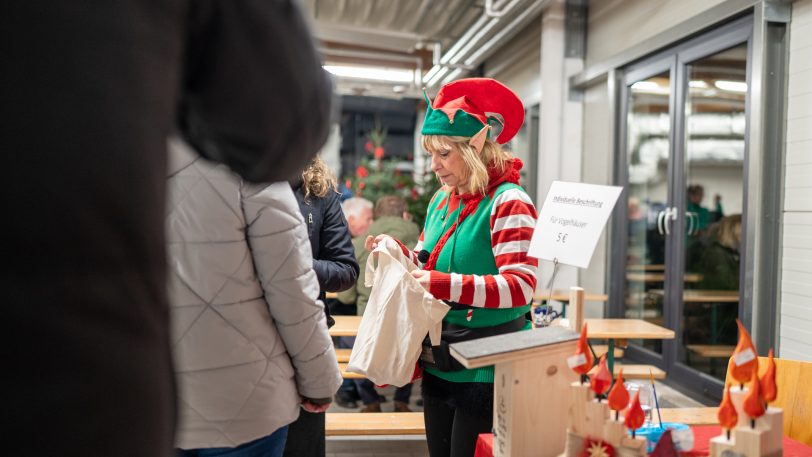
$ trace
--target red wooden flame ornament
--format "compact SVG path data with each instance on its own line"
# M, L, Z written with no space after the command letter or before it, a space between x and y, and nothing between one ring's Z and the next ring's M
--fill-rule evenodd
M629 393L624 384L622 369L621 368L618 377L608 396L608 404L611 409L617 411L623 410L628 406L630 399Z
M765 402L769 403L775 400L777 396L776 373L776 366L774 360L774 353L772 348L770 348L768 356L767 367L764 374L759 381L762 397Z
M624 425L630 430L634 431L641 427L645 421L645 414L641 406L639 398L639 391L637 391L625 415Z
M733 378L743 384L748 382L752 379L753 373L757 373L758 369L758 361L757 352L749 334L742 324L740 320L736 320L739 331L739 338L738 343L730 360L729 369ZM744 363L738 364L735 361L749 350L752 351L752 359Z
M572 367L573 371L581 375L586 375L591 369L593 365L593 357L589 348L587 340L587 324L584 322L581 332L580 337L577 344L575 356L583 354L585 360L583 364Z
M717 412L717 417L721 426L722 427L729 430L736 426L738 419L738 415L730 397L730 387L729 385L724 389L723 399Z
M612 376L608 369L608 366L606 360L606 354L601 356L597 371L592 376L590 386L593 391L596 395L602 395L608 391L612 383Z
M750 387L750 391L745 398L743 404L743 410L751 419L755 419L761 416L765 413L764 404L761 395L761 391L758 378L757 373L753 372L752 377L752 382Z

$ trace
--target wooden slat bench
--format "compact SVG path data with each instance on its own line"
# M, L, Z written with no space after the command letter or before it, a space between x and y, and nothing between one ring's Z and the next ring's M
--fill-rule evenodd
M381 413L327 413L325 429L327 436L359 436L382 435L424 435L426 431L422 412L405 412L401 413L387 412Z
M337 348L335 349L337 360L340 363L347 363L349 360L351 353L351 349L347 348Z
M608 345L592 345L593 350L598 357L608 352ZM614 351L614 355L615 359L622 358L625 352L622 348L615 347Z
M730 357L735 349L735 346L721 345L686 345L687 349L699 356L709 358L726 358Z
M619 373L619 371L622 367L624 379L628 380L633 379L643 379L647 380L650 378L649 369L655 379L665 379L666 375L666 372L652 365L623 364L615 363L613 376L616 377ZM597 365L590 372L591 375L597 370Z
M339 369L343 378L348 379L363 379L364 377L363 375L355 373L348 372L346 371L347 363L339 363Z

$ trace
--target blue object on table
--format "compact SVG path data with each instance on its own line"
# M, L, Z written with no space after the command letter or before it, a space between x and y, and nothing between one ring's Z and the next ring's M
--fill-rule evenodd
M636 430L636 436L642 436L646 438L647 442L647 452L651 453L662 435L665 431L670 429L675 431L682 430L690 430L689 426L681 423L667 422L662 422L662 429L659 424L655 424L651 423ZM675 443L679 447L681 447L677 441L675 436Z

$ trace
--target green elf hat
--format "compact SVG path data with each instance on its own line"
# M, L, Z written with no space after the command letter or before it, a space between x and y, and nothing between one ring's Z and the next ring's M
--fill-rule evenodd
M490 78L466 78L446 84L440 90L432 103L424 92L428 106L421 133L425 135L438 135L471 137L471 144L481 151L486 138L490 138L492 123L502 127L495 140L502 145L512 139L522 126L524 118L524 106L518 96L502 83Z

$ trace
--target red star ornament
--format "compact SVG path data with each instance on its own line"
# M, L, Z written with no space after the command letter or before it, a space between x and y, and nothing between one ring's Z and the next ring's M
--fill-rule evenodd
M609 444L600 440L594 440L587 438L584 443L584 447L578 457L615 457L615 449Z

